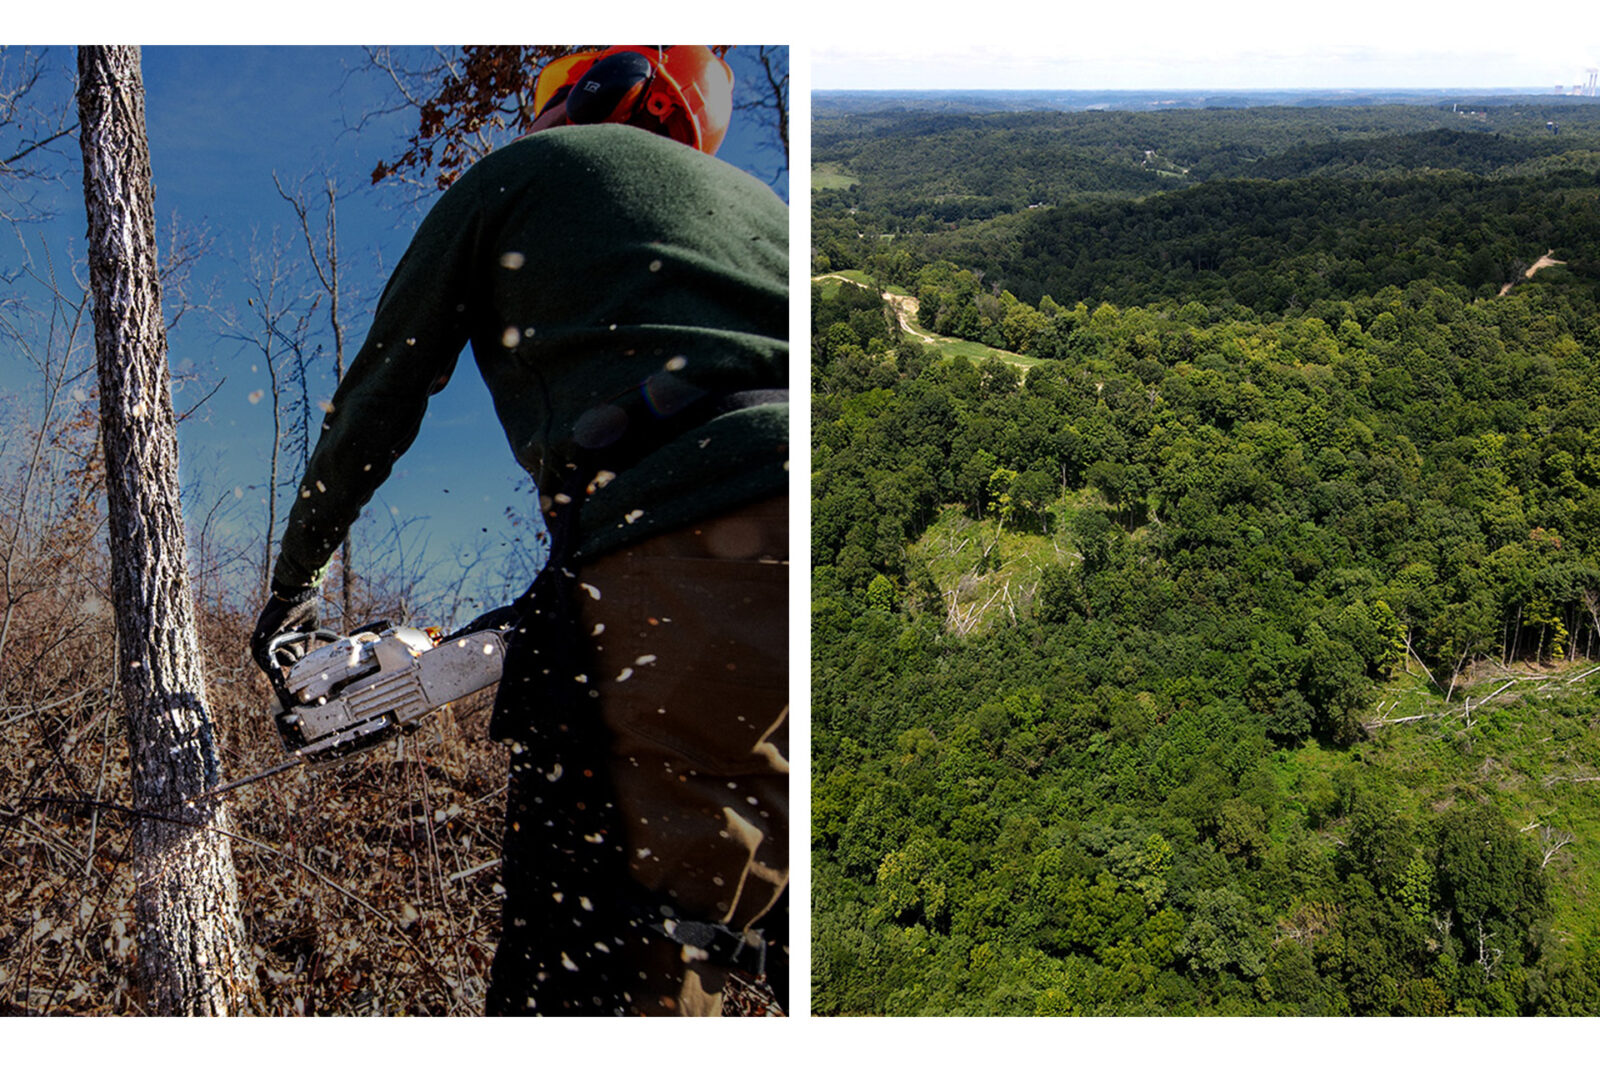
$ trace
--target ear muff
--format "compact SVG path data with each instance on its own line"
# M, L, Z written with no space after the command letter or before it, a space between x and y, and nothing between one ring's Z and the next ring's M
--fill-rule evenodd
M560 98L562 90L569 88L573 83L596 59L601 54L593 51L575 53L549 61L540 71L536 80L533 113L539 115Z
M579 76L566 99L567 115L575 125L611 122L629 122L638 111L655 77L655 66L646 55L631 51L618 51L601 57Z

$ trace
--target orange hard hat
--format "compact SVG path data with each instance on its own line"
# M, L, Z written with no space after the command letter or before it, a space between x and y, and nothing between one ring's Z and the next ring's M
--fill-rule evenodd
M534 114L540 114L559 100L566 100L568 120L576 125L611 122L641 126L713 155L725 138L732 111L732 73L726 62L706 46L616 46L603 51L578 53L553 60L542 69L535 85Z

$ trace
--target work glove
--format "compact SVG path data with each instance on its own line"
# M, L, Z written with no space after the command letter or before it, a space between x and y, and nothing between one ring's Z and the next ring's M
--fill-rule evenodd
M319 627L318 588L314 586L301 589L287 588L274 583L271 595L258 620L250 642L252 656L282 697L283 693L283 673L278 658L290 664L308 652L309 636ZM309 635L305 640L275 644L281 638L297 634Z

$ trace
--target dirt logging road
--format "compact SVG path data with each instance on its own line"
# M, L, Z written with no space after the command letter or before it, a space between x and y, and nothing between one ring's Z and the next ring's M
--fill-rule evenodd
M927 342L932 342L938 339L935 335L922 330L915 322L920 306L916 297L886 294L886 298L894 309L902 330Z
M919 310L919 302L914 296L885 293L884 298L893 307L902 330L926 342L932 343L943 339L918 327L915 320ZM812 281L834 280L864 288L870 288L859 281L837 274L827 274L814 277Z
M1565 261L1557 260L1553 258L1554 249L1550 249L1522 274L1522 279L1529 279L1538 271L1547 267L1559 265L1565 265ZM1499 295L1504 295L1510 291L1516 283L1517 279L1513 279L1503 285L1499 291Z

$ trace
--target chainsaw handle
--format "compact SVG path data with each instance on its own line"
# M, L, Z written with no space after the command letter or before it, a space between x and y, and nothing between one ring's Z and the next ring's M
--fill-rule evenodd
M269 666L265 671L282 707L286 710L292 708L296 702L286 683L286 669L303 657L310 648L310 642L317 637L331 643L340 639L338 634L324 627L305 632L287 632L276 635L267 642L265 653ZM306 647L296 655L290 645L302 644ZM279 654L292 656L285 662Z
M314 638L320 638L330 643L340 639L338 634L326 628L319 628L308 632L288 632L279 634L270 639L266 647L266 655L269 661L281 671L286 667L291 666L303 656L304 652L294 656L286 662L280 662L278 654L284 651L292 651L288 646L299 643L306 643L309 651L309 642Z

